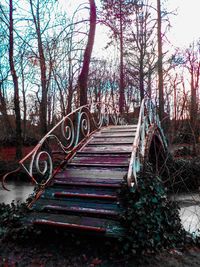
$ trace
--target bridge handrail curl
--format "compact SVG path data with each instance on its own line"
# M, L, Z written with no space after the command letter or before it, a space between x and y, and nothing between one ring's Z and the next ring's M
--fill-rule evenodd
M141 103L139 117L136 132L132 149L132 152L128 171L127 178L127 182L129 187L137 186L137 175L141 169L142 165L144 161L147 138L149 133L150 128L153 126L159 130L162 141L165 147L166 148L167 148L167 144L160 121L157 111L157 109L152 100L148 98L144 98Z
M116 124L125 125L125 120L120 115L117 109L108 104L93 103L89 105L85 105L80 107L61 119L38 143L31 152L18 162L21 167L17 168L16 172L23 168L35 184L41 186L45 186L55 174L61 163L69 159L84 142L92 133L103 126L107 126L110 124L118 125ZM5 175L2 180L2 185L4 189L8 190L5 184L6 177L13 172L10 172ZM57 158L57 167L55 162L56 158L55 157L56 153L59 157L62 153L61 159Z

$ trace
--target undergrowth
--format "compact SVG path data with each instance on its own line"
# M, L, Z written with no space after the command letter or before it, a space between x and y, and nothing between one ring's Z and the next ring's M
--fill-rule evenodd
M121 219L123 225L127 230L126 237L122 239L124 253L129 252L137 254L148 252L154 252L169 248L182 247L185 240L185 232L183 229L179 216L179 209L176 203L171 201L167 197L166 190L160 178L154 174L149 166L146 167L145 172L141 173L138 178L138 187L130 190L125 184L122 188L120 194L125 210Z
M121 216L121 222L126 230L126 236L120 240L122 245L122 253L131 255L151 252L156 252L165 249L183 247L186 241L186 234L180 221L178 205L167 197L167 191L163 182L160 178L153 173L150 166L147 166L144 172L140 173L138 180L138 187L130 189L126 184L123 185L120 194L120 199L124 206L124 210ZM41 230L33 227L27 226L23 223L23 219L27 216L29 211L26 203L22 204L11 203L11 205L2 204L0 206L0 238L21 242L28 239L33 240L40 236Z
M200 169L200 158L196 157L197 158L186 159L182 158L173 160L173 162L168 163L169 174L168 177L169 177L167 182L166 180L166 185L170 191L177 192L186 192L197 191L199 187L200 183L199 179Z

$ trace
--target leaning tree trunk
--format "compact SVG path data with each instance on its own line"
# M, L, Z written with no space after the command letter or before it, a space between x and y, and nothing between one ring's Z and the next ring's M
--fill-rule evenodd
M94 42L96 26L96 8L95 1L93 0L89 0L90 4L90 26L86 48L84 53L83 64L81 72L78 79L79 90L80 102L80 106L87 104L87 86L89 70L89 66L91 58L92 51Z
M16 132L16 159L20 159L22 156L22 137L21 122L20 108L19 95L19 90L18 79L15 68L14 61L13 56L14 58L14 49L13 30L13 4L12 0L9 1L10 6L9 15L9 61L10 69L13 81L14 87L14 106L15 112Z

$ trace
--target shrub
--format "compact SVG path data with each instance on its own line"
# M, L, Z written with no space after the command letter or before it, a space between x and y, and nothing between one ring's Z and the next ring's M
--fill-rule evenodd
M130 190L125 184L120 193L125 210L122 216L122 223L127 230L127 235L122 241L124 245L123 246L125 251L131 251L135 253L150 252L154 252L166 248L172 248L183 244L185 236L185 232L183 229L179 216L179 209L176 203L171 201L167 198L166 191L160 178L153 174L149 166L144 173L140 173L138 180L138 188L133 188Z
M196 191L199 189L200 183L199 177L200 173L200 158L185 159L181 158L182 159L176 159L171 161L167 161L167 164L166 162L168 173L166 171L163 175L162 173L163 180L169 191L174 193L179 192L185 192Z

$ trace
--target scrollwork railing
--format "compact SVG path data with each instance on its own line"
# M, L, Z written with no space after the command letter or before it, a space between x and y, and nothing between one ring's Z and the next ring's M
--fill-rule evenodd
M87 105L80 107L66 116L49 131L39 142L32 151L21 160L19 162L20 167L22 167L31 178L36 185L45 186L53 176L62 162L68 160L92 133L103 126L106 126L110 124L124 124L125 122L120 116L118 112L110 106L106 104L94 103L96 104ZM8 190L5 185L5 180L9 173L4 176L2 183L3 187ZM18 167L17 171L19 171Z
M162 139L163 146L167 149L167 144L166 139L163 132L159 118L156 107L153 103L150 98L146 98L142 100L138 122L135 136L134 140L129 168L127 176L127 182L129 187L137 186L137 175L141 169L142 165L143 165L145 156L145 152L148 136L153 126L154 129L159 129L160 135Z

